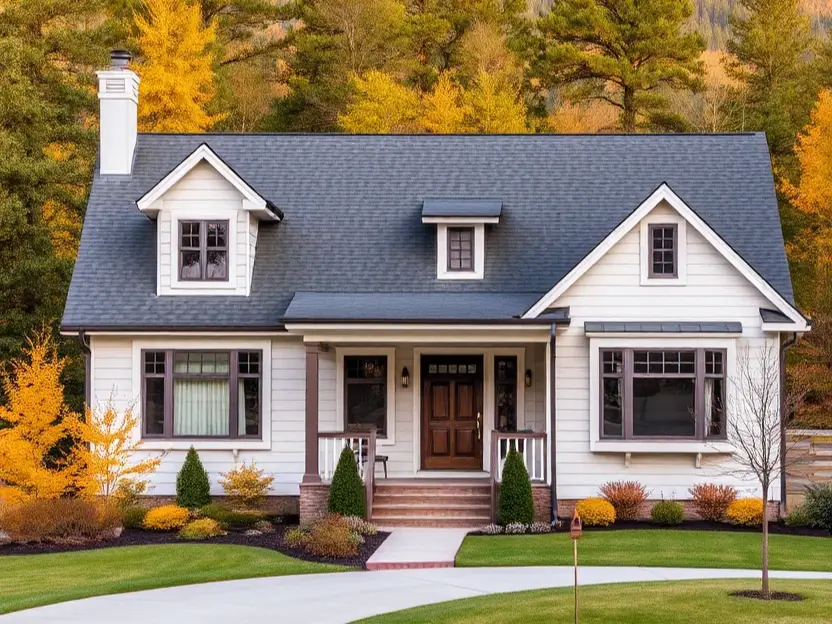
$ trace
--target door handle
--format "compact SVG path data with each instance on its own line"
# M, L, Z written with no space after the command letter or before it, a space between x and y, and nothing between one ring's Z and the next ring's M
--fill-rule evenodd
M477 414L477 439L481 441L481 414L479 411Z

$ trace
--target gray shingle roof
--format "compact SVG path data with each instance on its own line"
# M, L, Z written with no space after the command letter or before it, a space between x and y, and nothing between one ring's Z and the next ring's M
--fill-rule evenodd
M763 322L768 323L792 323L792 320L784 314L776 310L761 308L760 311L760 315Z
M584 325L585 332L606 333L742 333L742 323L738 322L686 322L682 321L672 322L626 322L622 321L592 322L586 321Z
M95 177L63 320L64 328L275 327L296 292L411 293L544 293L552 287L664 181L790 302L792 294L766 142L763 134L719 135L447 135L443 136L279 135L140 135L132 177ZM251 297L156 296L156 224L140 214L134 202L204 141L266 199L283 209L284 221L260 226ZM501 224L486 229L485 279L471 282L437 282L435 226L420 223L425 198L490 197L503 201Z
M502 210L502 201L491 199L426 199L423 204L422 217L499 217Z

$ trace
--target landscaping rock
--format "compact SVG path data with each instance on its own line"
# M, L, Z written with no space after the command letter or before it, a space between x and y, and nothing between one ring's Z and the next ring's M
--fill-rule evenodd
M11 543L11 539L9 535L5 532L4 531L0 531L0 545Z
M249 529L244 532L245 537L246 536L260 536L264 534L264 532L260 530L256 529Z

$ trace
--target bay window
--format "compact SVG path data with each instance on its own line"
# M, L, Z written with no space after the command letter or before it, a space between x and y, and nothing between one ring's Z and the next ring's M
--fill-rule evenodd
M261 438L261 373L262 353L258 351L194 351L146 350L142 353L142 391L143 435L147 438Z
M716 349L687 349L671 350L649 349L601 349L600 396L601 438L609 439L720 439L725 437L725 416L724 411L725 391L726 351Z

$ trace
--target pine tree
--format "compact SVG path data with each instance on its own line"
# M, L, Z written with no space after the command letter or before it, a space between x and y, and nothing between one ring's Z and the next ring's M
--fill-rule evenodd
M177 494L177 503L181 506L193 509L201 507L211 502L210 491L210 483L207 474L195 449L192 445L186 455L185 461L177 476L176 488Z
M145 14L135 13L135 24L139 34L135 40L143 58L134 66L142 81L139 108L139 128L144 131L161 132L202 132L208 130L224 116L208 114L207 107L215 92L214 60L212 50L216 35L215 22L203 27L199 5L173 0L144 0Z
M365 489L358 471L355 455L351 448L345 447L341 454L332 479L328 503L329 512L347 516L354 516L364 518L366 514L366 498Z
M605 101L619 110L619 127L626 132L633 132L640 128L677 130L685 127L684 120L670 109L666 90L701 90L702 67L698 57L704 48L702 37L696 32L684 32L684 26L692 15L690 0L555 0L550 13L538 21L539 32L532 49L532 74L544 89L545 96L551 88L569 87L572 101L595 99Z

